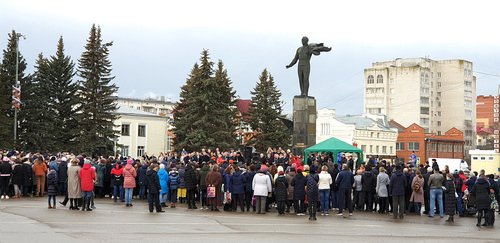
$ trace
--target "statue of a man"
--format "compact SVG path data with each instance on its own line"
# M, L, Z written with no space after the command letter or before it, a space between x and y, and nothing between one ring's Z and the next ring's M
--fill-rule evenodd
M308 44L308 38L304 36L302 39L303 46L298 48L294 58L289 65L286 66L287 69L293 66L299 61L298 68L298 74L301 93L300 97L301 96L308 96L309 83L310 67L310 61L312 54L318 55L322 52L329 52L333 48L323 46L323 43L315 44Z

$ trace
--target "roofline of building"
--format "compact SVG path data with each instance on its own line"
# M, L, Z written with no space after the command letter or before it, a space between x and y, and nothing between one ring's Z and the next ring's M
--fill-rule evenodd
M448 142L461 143L465 143L465 141L461 140L448 139L438 138L425 138L425 141L437 141Z
M137 101L140 102L148 102L152 103L167 104L174 105L177 103L175 102L170 101L166 101L151 99L146 99L132 98L122 97L118 97L119 100Z

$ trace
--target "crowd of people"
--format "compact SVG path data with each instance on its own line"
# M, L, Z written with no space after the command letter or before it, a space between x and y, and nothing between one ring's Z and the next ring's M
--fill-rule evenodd
M377 212L381 214L391 214L393 218L399 220L410 214L425 214L432 218L437 215L441 218L448 216L446 221L452 223L455 215L464 216L477 215L477 226L493 226L500 196L498 176L485 174L485 172L451 171L446 167L440 169L437 163L415 165L393 164L384 160L380 161L370 160L365 163L359 163L349 154L336 155L324 153L312 154L304 160L278 147L253 158L246 158L238 151L225 152L206 150L190 153L186 152L144 156L136 159L125 157L118 158L60 153L55 155L12 151L1 152L0 177L0 194L2 201L11 198L48 196L48 209L56 209L56 196L65 197L59 203L73 210L92 211L95 207L94 198L109 198L118 204L132 207L134 200L147 200L150 212L165 212L166 207L176 208L179 201L190 209L220 211L267 213L276 208L279 215L290 214L309 215L309 220L317 220L317 212L324 216L334 213L343 217L353 216L354 211Z

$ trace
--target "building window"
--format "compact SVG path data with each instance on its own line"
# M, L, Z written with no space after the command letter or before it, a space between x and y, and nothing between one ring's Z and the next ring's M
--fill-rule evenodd
M387 154L387 146L382 146L382 152L383 154Z
M493 157L489 157L489 160L493 161L491 160L495 159Z
M478 160L478 157L472 157L473 160Z
M367 79L367 84L374 84L374 79L373 75L369 75Z
M373 145L370 145L370 153L373 153Z
M146 135L146 126L144 125L139 125L138 128L138 136L141 137L145 137Z
M380 84L378 83L382 84L383 82L383 76L381 75L377 75L377 84Z
M321 135L329 135L330 133L330 124L328 123L321 123Z
M390 154L393 154L393 146L390 146L389 148Z
M481 157L480 160L485 160L485 157Z
M143 146L138 146L137 149L137 156L139 156L139 157L144 155L145 149L145 147Z
M378 155L379 151L379 145L377 145L376 148L376 152Z
M122 149L122 156L124 157L128 157L129 155L129 146L123 146Z
M437 121L437 126L441 126L441 121Z
M130 136L130 124L122 124L121 127L121 135L124 136Z
M397 142L396 145L396 151L403 151L405 148L404 143L402 142Z
M417 142L409 142L408 145L408 150L413 151L418 151L419 149L419 143Z
M363 153L366 153L366 145L361 145L361 150L362 148Z

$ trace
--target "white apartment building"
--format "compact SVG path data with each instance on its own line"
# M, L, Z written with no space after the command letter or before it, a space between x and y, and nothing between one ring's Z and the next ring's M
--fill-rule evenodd
M413 123L417 123L429 132L441 135L454 126L464 132L465 144L466 151L475 148L476 144L475 126L476 122L476 79L473 75L473 62L462 60L447 60L437 61L426 58L407 58L403 59L399 58L393 61L379 62L373 63L372 67L364 69L364 112L368 114L379 114L386 115L389 120L394 120L406 127Z
M370 156L377 156L384 159L393 159L396 155L396 144L398 133L397 129L390 129L384 116L377 116L368 114L360 116L341 116L337 117L334 110L325 108L318 110L316 124L317 128L316 143L321 142L329 138L334 137L350 144L356 144L358 148L362 148L366 160Z
M170 101L171 100L166 100L164 96L161 96L160 99L142 99L130 98L118 97L117 103L119 107L126 107L150 113L156 114L162 116L171 116L175 103Z
M117 142L117 150L119 155L126 156L131 156L135 158L139 157L145 154L158 156L160 152L168 151L169 143L172 140L168 138L167 121L167 117L165 117L132 108L122 106L118 110L119 117L115 122L116 127L119 129L119 136Z

